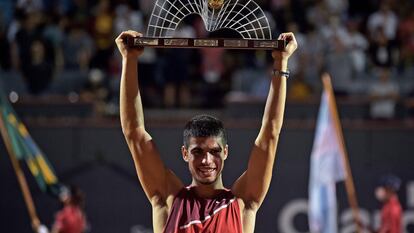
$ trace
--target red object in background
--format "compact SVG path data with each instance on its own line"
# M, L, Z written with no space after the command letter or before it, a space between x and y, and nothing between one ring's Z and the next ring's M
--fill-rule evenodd
M85 230L86 226L86 222L85 217L81 209L78 207L71 205L67 205L61 210L56 214L56 219L53 227L57 229L59 233L83 233Z
M392 196L384 205L382 209L381 210L381 224L378 233L402 233L402 209L399 201L397 197L398 196Z

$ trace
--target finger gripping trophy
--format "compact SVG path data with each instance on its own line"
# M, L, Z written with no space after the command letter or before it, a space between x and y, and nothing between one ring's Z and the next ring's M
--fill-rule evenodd
M215 10L219 10L222 6L224 2L224 0L208 0L208 6L213 9Z
M149 22L146 34L146 37L136 38L127 42L130 46L183 48L220 47L231 49L277 49L282 50L285 46L286 42L282 40L272 40L271 30L268 19L263 11L258 4L251 0L156 0ZM173 33L183 19L192 14L199 15L202 19L206 30L210 32L225 28L236 31L243 38L237 39L213 38L173 38Z

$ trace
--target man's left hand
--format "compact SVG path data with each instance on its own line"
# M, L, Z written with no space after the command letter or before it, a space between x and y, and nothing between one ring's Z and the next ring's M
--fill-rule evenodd
M294 52L297 49L298 45L295 37L293 33L291 32L286 32L288 33L283 33L279 35L278 40L286 40L287 44L283 51L275 50L273 50L272 55L272 57L276 60L287 60Z

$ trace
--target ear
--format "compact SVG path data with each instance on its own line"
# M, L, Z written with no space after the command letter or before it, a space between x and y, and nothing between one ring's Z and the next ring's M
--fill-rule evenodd
M226 160L228 155L228 144L226 144L224 148L224 160Z
M182 156L184 161L187 162L189 161L188 152L189 151L185 148L184 144L181 148L181 150Z

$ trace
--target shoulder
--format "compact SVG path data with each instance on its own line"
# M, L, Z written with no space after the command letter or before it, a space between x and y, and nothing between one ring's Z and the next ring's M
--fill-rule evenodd
M402 208L400 203L398 202L400 201L394 201L390 207L390 212L393 214L397 215L402 213Z
M184 187L186 186L184 186L179 189L173 194L170 196L173 197L175 199L185 199L194 197L193 193L190 186Z
M69 208L67 206L58 211L55 215L55 221L58 222L63 221L71 216L71 212Z

